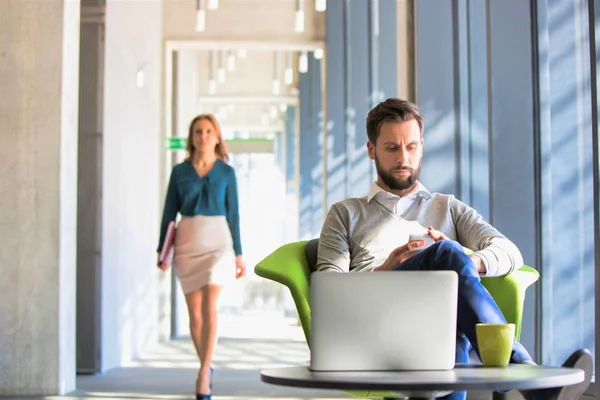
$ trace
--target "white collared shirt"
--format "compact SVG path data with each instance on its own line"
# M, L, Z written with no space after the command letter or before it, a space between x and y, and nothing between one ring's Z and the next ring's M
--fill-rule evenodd
M367 202L370 202L374 198L383 205L395 214L399 216L403 215L413 204L417 198L417 194L421 188L420 182L417 182L417 184L413 190L405 196L401 197L383 189L375 182L374 182L367 197Z

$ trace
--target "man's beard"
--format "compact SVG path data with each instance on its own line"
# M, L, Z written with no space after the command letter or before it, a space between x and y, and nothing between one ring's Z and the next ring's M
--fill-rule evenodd
M399 166L395 168L390 171L385 171L381 166L376 155L375 158L375 164L378 176L391 190L405 190L411 188L415 183L418 178L420 172L421 166L421 162L416 170L412 168L405 166ZM403 178L398 178L392 173L395 171L399 171L404 170L410 173L407 177Z

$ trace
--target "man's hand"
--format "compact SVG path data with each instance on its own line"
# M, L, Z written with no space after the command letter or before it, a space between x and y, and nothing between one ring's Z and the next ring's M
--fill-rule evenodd
M418 252L420 247L424 246L424 241L422 240L408 242L408 243L393 250L388 257L384 263L380 266L373 269L376 271L382 271L391 270L401 263L405 261L411 257Z
M469 257L470 257L474 264L477 270L481 274L485 274L487 270L483 261L480 257L472 253ZM446 240L451 240L445 235L431 226L428 226L428 232L429 236L435 241Z
M448 237L441 232L435 229L431 226L429 226L428 229L428 235L436 242L443 240L450 240Z

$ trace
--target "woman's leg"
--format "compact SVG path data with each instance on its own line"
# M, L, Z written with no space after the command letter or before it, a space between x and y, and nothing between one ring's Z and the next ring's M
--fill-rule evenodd
M203 297L203 290L201 289L185 294L186 301L188 309L189 319L190 335L200 362L201 362L201 338L203 327L203 317L202 313ZM198 379L196 382L196 393L203 393L199 391L200 387L200 372L199 370Z
M200 339L200 361L201 365L198 385L197 389L198 393L207 394L211 393L210 383L211 377L210 367L215 350L218 337L218 302L222 286L214 284L209 284L202 288L203 293L202 308L202 329Z
M203 320L202 315L202 302L203 293L202 288L198 290L187 294L185 296L188 309L190 334L193 343L199 359L201 354L200 351L202 324Z

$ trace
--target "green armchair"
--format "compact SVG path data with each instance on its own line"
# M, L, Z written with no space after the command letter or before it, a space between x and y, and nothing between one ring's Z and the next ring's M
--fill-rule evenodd
M310 339L311 317L309 301L311 267L306 255L306 246L309 241L298 241L281 246L257 264L254 270L258 276L280 283L289 289L295 304L303 331L308 345L310 348ZM531 267L524 266L507 276L490 278L482 278L482 282L496 301L508 322L514 323L516 327L515 333L517 340L520 336L525 290L539 279L539 273ZM358 398L375 398L396 397L394 393L386 392L375 392L354 391L346 393Z

